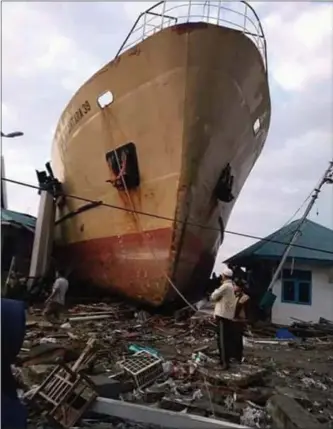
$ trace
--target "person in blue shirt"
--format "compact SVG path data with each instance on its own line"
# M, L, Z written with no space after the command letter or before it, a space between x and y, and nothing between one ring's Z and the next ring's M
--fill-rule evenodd
M21 348L24 339L26 326L25 309L25 304L21 301L1 298L1 303L1 429L26 429L27 425L27 413L25 408L18 398L16 386L16 382L12 373L11 366L14 362Z

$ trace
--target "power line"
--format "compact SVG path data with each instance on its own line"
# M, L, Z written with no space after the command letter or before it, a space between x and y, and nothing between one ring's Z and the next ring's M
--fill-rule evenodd
M316 187L314 187L302 203L288 220L284 223L280 229L280 230L284 228L292 222L292 221L301 210L309 199L310 199L313 193L316 189ZM257 249L257 251L263 247L266 243L267 242L272 240L267 239L267 240L262 242L262 243Z
M310 200L313 194L319 186L318 181L315 187L314 187L302 203L295 212L289 219L282 227L282 228L289 224L301 210L309 199ZM330 180L333 173L332 166L333 165L331 162L330 164L330 170L327 170L326 174L327 176L327 181L329 181Z
M300 235L302 226L310 213L319 195L324 184L328 183L332 183L331 178L333 174L333 161L330 161L328 167L325 171L318 185L315 189L311 198L311 200L306 209L301 219L297 228L283 254L280 262L275 272L274 273L270 283L268 287L268 291L271 291L274 286L277 279L282 269L290 251Z
M294 213L282 227L283 228L289 224L301 210L309 199L310 199L312 195L315 190L315 188L313 188L306 198L304 200L302 203Z
M118 206L100 201L93 200L83 197L71 194L62 193L63 196L87 203L93 203L106 207L127 212L145 216L152 217L157 219L186 224L190 226L197 227L202 229L220 232L219 228L210 227L203 225L198 224L188 221L184 221L164 216L137 210L130 209L123 207ZM225 230L224 233L237 236L284 245L288 245L290 243L277 240L273 240L269 238L265 238L248 234L238 232L234 231ZM2 177L1 180L10 183L22 186L41 191L45 190L44 188L24 182L19 181ZM293 247L296 247L311 251L321 252L327 254L333 254L333 252L328 250L316 248L311 247L302 245L294 244Z

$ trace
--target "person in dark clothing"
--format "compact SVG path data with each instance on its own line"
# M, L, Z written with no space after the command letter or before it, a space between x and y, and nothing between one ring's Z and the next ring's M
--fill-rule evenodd
M232 356L238 363L242 363L243 357L243 335L245 326L249 318L249 306L250 300L249 296L245 293L245 289L244 284L240 283L234 284L234 290L236 298L236 302L235 315L233 322L233 332L234 336Z
M11 367L22 346L25 334L25 304L20 301L2 298L1 301L1 388L1 429L25 429L27 424L27 414L17 395L16 382L12 373Z

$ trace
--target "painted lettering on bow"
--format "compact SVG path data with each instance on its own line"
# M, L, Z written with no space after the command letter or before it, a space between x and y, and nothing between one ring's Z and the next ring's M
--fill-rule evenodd
M76 125L80 122L85 115L91 111L91 107L89 101L86 100L69 118L67 121L64 121L61 132L63 137L67 137L72 131Z

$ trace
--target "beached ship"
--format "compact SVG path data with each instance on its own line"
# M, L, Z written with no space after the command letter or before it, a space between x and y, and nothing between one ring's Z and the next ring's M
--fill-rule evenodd
M79 196L84 199L66 198L65 203L57 210L56 239L67 265L77 280L115 291L134 299L158 306L177 297L179 291L187 296L195 295L207 282L231 212L241 190L265 143L270 121L270 101L267 70L266 42L258 16L250 5L244 2L207 2L160 2L140 15L114 59L94 75L77 91L60 118L53 143L52 166L66 193Z

